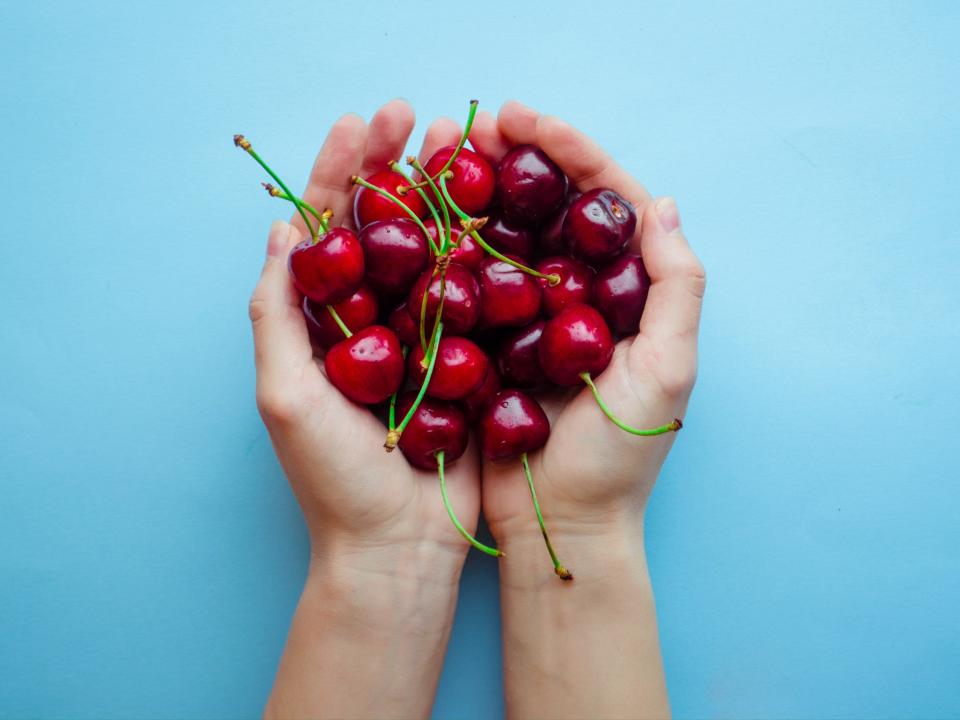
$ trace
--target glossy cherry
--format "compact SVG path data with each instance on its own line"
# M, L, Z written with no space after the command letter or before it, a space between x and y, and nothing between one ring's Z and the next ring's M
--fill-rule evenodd
M580 191L572 190L568 194L563 205L551 218L540 231L538 242L540 253L545 256L561 255L567 252L562 235L562 226L571 203L581 195Z
M462 265L475 272L481 261L486 257L486 253L469 234L464 234L454 218L451 223L451 238L454 246L449 253L451 261ZM423 222L431 237L439 249L441 245L440 235L434 218L430 218Z
M569 305L590 302L592 287L595 273L590 267L567 256L553 256L540 261L534 268L545 275L559 275L561 279L559 284L551 286L545 278L537 278L543 292L543 312L548 317L552 317Z
M494 195L496 177L493 167L480 155L463 147L449 169L453 172L453 177L445 181L451 197L460 209L468 215L476 215L488 206ZM440 149L430 158L424 168L429 175L436 176L445 165L455 150L456 146L449 146Z
M603 318L597 310L590 306L581 304L567 307L545 324L538 348L540 362L546 375L552 382L562 386L575 386L584 383L579 374L587 372L595 377L607 367L614 352L613 338Z
M518 390L502 390L487 406L481 416L478 427L481 451L484 457L492 461L506 460L537 450L545 445L549 437L550 429L549 420L539 403L532 397Z
M309 238L300 242L292 249L288 258L288 267L294 285L301 294L320 304L340 302L351 296L359 287L363 279L365 267L362 247L356 235L350 229L339 227L322 234L316 242Z
M331 347L325 355L325 368L328 379L347 398L360 404L372 404L384 401L399 389L404 377L404 362L400 343L394 332L385 326L374 325L361 330Z
M366 280L376 291L389 296L405 295L426 267L429 257L427 242L422 231L411 219L395 219L375 221L364 226L359 236L364 254L366 270Z
M514 256L525 261L529 260L533 257L535 246L535 239L533 233L527 228L512 222L503 216L501 211L493 211L488 216L488 220L479 233L482 238L495 249L506 255Z
M354 216L356 227L361 228L373 221L410 217L398 205L382 195L370 189L359 187L354 199ZM408 185L407 180L401 175L391 170L382 170L366 178L367 182L383 189L390 193L421 218L427 213L427 207L418 193L411 191L402 196L398 191L398 187Z
M446 271L444 302L442 319L445 324L445 331L451 335L466 335L476 324L480 314L480 293L477 281L467 268L456 263L450 263ZM407 303L408 312L419 329L421 307L424 293L428 291L427 300L427 308L428 334L436 315L440 300L440 277L434 274L433 268L428 268L422 275L411 290Z
M448 466L461 456L467 448L469 432L465 416L461 410L452 403L425 397L401 435L398 445L410 464L417 468L425 470L437 470L437 463L435 453L443 449L445 456L445 465ZM398 398L397 409L397 417L404 417L415 400L415 393L405 393Z
M363 284L353 295L333 306L342 321L352 332L356 332L375 323L378 315L378 297L368 285ZM311 337L325 350L344 339L344 333L332 318L325 305L318 305L304 296L303 303L303 310Z
M459 400L478 390L486 379L490 365L489 359L482 349L468 338L446 336L441 338L438 345L437 356L432 376L426 392L428 396L444 400ZM427 372L423 364L424 352L418 343L409 354L407 363L409 379L418 387L422 384Z
M466 415L469 422L474 423L478 418L487 405L500 390L502 386L499 374L493 364L490 364L485 379L479 388L461 400L460 404Z
M480 325L487 328L500 327L518 327L528 324L537 317L541 304L541 289L536 279L512 266L491 256L485 259L479 268L480 308Z
M634 234L637 223L637 217L633 207L627 200L613 190L598 188L585 193L571 203L564 220L562 231L564 242L568 252L577 258L589 263L601 263L612 259L618 255Z
M594 283L592 296L594 305L604 317L613 332L623 335L637 333L650 286L650 280L640 256L632 253L624 253L598 272Z
M500 346L497 355L497 365L504 383L510 386L533 390L542 388L548 383L539 360L538 347L545 324L545 320L537 320L527 326L512 332L505 337Z
M507 218L518 223L531 226L537 225L547 220L562 204L567 190L568 183L566 175L543 151L532 145L520 145L510 150L501 161L497 174L498 198Z
M387 324L397 335L401 342L406 346L411 347L419 345L420 341L418 324L413 321L407 307L406 302L403 302L394 309L388 317Z

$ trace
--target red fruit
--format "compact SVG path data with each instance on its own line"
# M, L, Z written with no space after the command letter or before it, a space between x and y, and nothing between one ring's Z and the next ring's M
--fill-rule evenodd
M356 227L361 228L373 221L410 217L398 205L375 191L360 187L356 194L354 204L354 216ZM371 184L386 190L396 197L419 217L423 217L427 211L427 207L417 192L411 191L401 196L398 191L399 186L408 186L407 180L401 175L390 170L385 170L373 174L365 180Z
M521 271L509 264L491 256L484 260L479 271L480 303L480 322L483 327L516 327L526 325L536 318L539 312L541 303L541 288L534 277Z
M499 212L493 212L488 216L488 220L480 232L482 238L495 249L504 254L527 260L531 259L534 253L535 241L533 233L526 228L508 220Z
M548 281L538 277L543 293L543 312L548 317L554 316L568 305L589 302L593 283L594 271L586 265L566 256L557 256L541 260L534 268L540 272L547 275L556 274L560 276L561 282L554 286L550 286Z
M466 397L480 388L488 373L490 363L484 351L471 340L461 337L441 337L438 347L438 353L433 373L427 391L428 396L446 400L456 400ZM408 376L417 387L421 386L426 375L426 369L423 364L424 353L419 343L408 355Z
M371 325L376 322L378 311L377 297L370 287L364 284L350 297L334 305L334 309L344 323L353 333ZM303 301L303 310L311 336L325 350L344 339L344 334L324 305L317 304L305 297Z
M405 295L426 266L429 258L427 242L422 231L411 219L392 219L368 223L358 235L364 253L367 282L380 293L391 296Z
M480 293L477 281L467 268L452 262L446 270L444 304L442 318L445 325L445 332L451 335L465 335L475 326L480 314ZM438 274L434 276L434 268L429 268L421 276L410 292L407 303L408 312L419 329L423 295L427 292L427 333L431 330L440 300L440 279Z
M419 329L418 326L412 319L408 311L406 302L403 302L394 309L389 315L387 325L395 332L402 343L409 347L420 345Z
M479 420L479 433L481 450L485 458L494 461L512 459L524 453L532 452L544 446L549 438L550 431L549 420L538 402L530 396L517 390L503 390L487 406Z
M564 173L543 151L532 145L520 145L509 151L501 161L497 174L497 184L500 203L507 218L523 225L534 226L546 221L562 204L566 194L568 181Z
M478 389L461 400L461 405L470 423L475 422L487 405L501 389L501 383L499 375L491 363L484 381Z
M559 255L566 253L566 247L562 237L562 227L570 204L582 194L578 191L572 190L568 194L564 204L545 225L539 234L539 247L540 253L546 256Z
M456 219L451 220L451 236L454 247L450 250L449 255L451 261L462 265L475 272L481 261L486 257L486 253L469 234L463 234ZM423 222L438 249L441 245L440 233L437 229L435 220L431 218Z
M632 253L625 253L598 272L593 287L593 304L599 310L614 333L623 334L636 334L650 287L650 280L640 256Z
M613 190L599 188L584 193L569 206L563 225L562 233L567 250L575 257L589 263L600 263L613 259L621 252L636 230L637 218L633 207L627 200Z
M602 372L610 362L614 348L611 333L599 312L589 305L573 305L565 308L545 325L539 343L538 352L541 365L547 377L556 384L563 386L574 386L582 384L580 373L587 372L594 376Z
M453 404L425 397L402 433L398 445L410 464L415 467L424 470L436 470L438 466L435 455L438 451L443 450L445 467L449 466L463 454L467 447L469 431L463 412ZM406 393L399 397L396 412L398 423L403 418L412 406L415 397L415 393Z
M399 340L389 328L374 324L331 346L325 357L325 368L328 379L347 398L360 404L375 404L385 400L398 390L404 378L404 362Z
M459 208L468 215L476 215L490 204L495 190L495 173L490 164L481 156L466 148L462 148L450 168L453 172L453 177L446 180L446 185L451 197ZM455 146L449 146L440 149L430 158L424 168L429 175L436 176L447 162L455 150Z
M337 227L321 235L315 243L309 238L300 242L292 249L288 258L288 268L294 285L301 294L320 304L335 303L347 299L358 289L363 279L365 266L362 247L356 235L350 229Z
M539 360L538 347L545 323L542 319L507 335L500 346L497 356L497 365L505 384L526 389L542 389L546 384L546 379Z

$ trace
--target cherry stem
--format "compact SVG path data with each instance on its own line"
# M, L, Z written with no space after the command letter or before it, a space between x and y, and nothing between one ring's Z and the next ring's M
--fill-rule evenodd
M348 327L343 321L333 306L333 305L328 304L325 306L328 313L344 334L346 338L350 338L353 334Z
M567 568L560 562L548 536L543 517L539 504L534 485L532 474L529 465L527 452L524 452L521 456L521 461L530 491L533 504L544 541L554 566L555 573L562 579L568 581L573 580L573 576Z
M426 360L426 356L428 345L426 335L426 325L427 303L429 295L430 285L432 284L433 276L432 274L421 300L419 328L421 346L425 355L424 360ZM436 324L442 316L443 305L445 298L445 276L446 268L444 267L440 272L440 298L437 311L435 315L435 322L431 337L436 330ZM433 273L436 274L436 267Z
M397 161L392 161L389 165L390 169L404 178L409 184L407 190L412 189L416 190L427 206L439 231L441 224L440 217L434 204L423 190L419 184L414 184L411 177L405 172ZM440 252L429 233L427 233L427 238L432 250L438 256Z
M464 231L469 233L474 240L489 254L501 261L506 263L529 275L546 280L552 288L561 282L561 277L557 274L545 274L516 261L501 253L488 244L479 234L476 229L477 220L472 218L461 210L452 199L446 185L446 174L440 176L440 184L444 197L461 221Z
M452 166L466 142L477 112L479 101L473 98L470 102L468 117L461 137L454 151L445 164L437 174L437 178L442 177Z
M438 472L442 499L448 515L452 523L462 536L475 548L485 553L494 557L504 557L505 553L497 549L488 546L480 542L474 537L462 526L455 513L449 500L446 489L446 484L444 468L444 460L445 450L440 450L435 453L438 466Z
M421 220L408 206L395 196L388 191L372 184L363 179L355 175L350 178L352 183L361 187L374 191L390 200L397 205L415 222L425 235L436 255L440 253L439 252L432 240L430 234Z
M398 394L396 391L391 396L389 401L388 418L388 431L395 431L395 423L396 405ZM407 346L402 346L402 355L405 360L408 356L409 350Z
M398 442L402 433L419 407L424 397L434 370L438 353L436 351L442 332L443 322L438 322L435 328L428 354L430 358L423 382L413 403L401 422L396 428L388 431L387 439L384 446L388 451L392 451Z
M254 150L248 140L241 133L234 136L235 146L239 147L245 151L249 155L271 176L290 197L294 197L294 195L283 181L260 157ZM294 204L302 218L310 234L315 242L318 238L318 234L310 222L306 213L301 205L295 202Z
M322 213L318 211L310 204L298 197L289 195L284 191L276 187L270 183L261 183L270 196L288 201L304 209L316 218L320 227L323 232L329 231L328 221L333 215L333 211L328 209L323 211Z
M415 156L409 156L406 161L424 177L426 182L433 192L439 204L443 214L444 222L443 226L444 230L440 251L442 255L448 251L451 240L451 228L449 211L440 190L432 179L426 172ZM438 230L441 227L438 220Z
M596 386L588 372L584 372L579 375L590 389L598 405L605 415L616 425L623 430L634 435L641 436L654 436L678 431L683 427L683 423L678 417L671 422L655 428L647 429L641 429L635 428L625 423L615 416L602 398Z

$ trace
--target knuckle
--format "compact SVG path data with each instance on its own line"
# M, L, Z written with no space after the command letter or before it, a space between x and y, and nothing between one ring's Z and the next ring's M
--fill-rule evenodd
M697 366L695 361L686 363L679 363L661 370L659 379L662 390L670 401L680 401L686 399L691 393L697 379Z
M248 309L249 318L252 323L256 324L263 320L267 313L267 301L262 297L258 291L255 291L249 300Z
M689 257L680 268L682 276L686 279L692 293L697 297L702 298L705 292L707 278L705 269L702 263L696 256L691 253Z
M280 389L271 387L262 387L258 385L256 395L257 407L263 421L268 425L286 425L296 421L300 413L300 404L296 394L284 391Z

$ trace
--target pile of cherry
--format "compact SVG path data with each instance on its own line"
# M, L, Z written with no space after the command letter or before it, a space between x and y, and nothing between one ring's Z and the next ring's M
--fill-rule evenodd
M478 542L459 523L447 497L443 468L464 454L471 425L477 432L483 457L494 462L520 458L541 529L557 575L572 579L549 543L526 455L545 446L550 432L548 419L533 393L587 384L603 412L621 428L641 436L679 430L680 420L647 430L634 429L613 416L592 381L611 361L615 338L636 333L650 284L640 256L624 250L636 231L637 217L632 205L612 189L595 189L580 194L545 153L533 145L514 146L496 166L465 146L477 107L474 100L459 145L440 149L423 165L408 156L409 173L397 162L365 179L355 176L354 229L330 226L331 210L319 211L294 195L241 135L234 138L281 186L265 185L270 194L294 203L310 233L289 255L289 275L303 298L304 316L330 382L352 402L370 406L387 418L386 450L398 447L413 467L439 472L442 499L455 526L472 545L496 557L503 553Z

